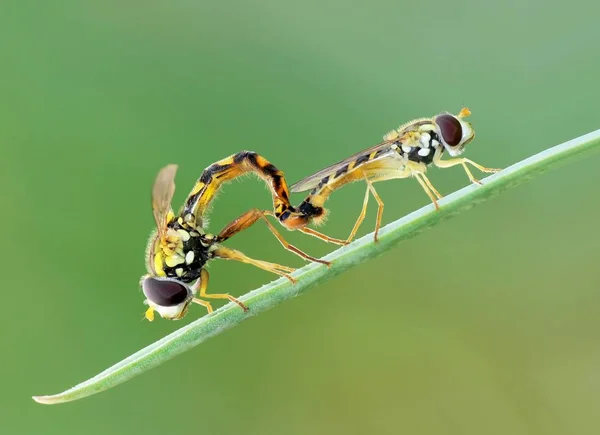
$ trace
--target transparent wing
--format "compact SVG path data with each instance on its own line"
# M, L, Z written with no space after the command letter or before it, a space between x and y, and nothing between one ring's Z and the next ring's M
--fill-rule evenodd
M178 166L174 164L170 164L159 171L152 189L152 207L155 221L160 236L164 236L166 229L167 217L171 209L171 203L175 190L175 183L174 181Z
M384 151L392 144L392 142L386 141L361 151L349 157L323 169L301 180L290 187L291 192L301 192L310 190L317 186L322 178L328 175L334 174L340 169L354 161L359 162L351 169L354 170L365 164L374 160L375 159L360 159L382 149L383 151L376 159L385 157L390 154Z

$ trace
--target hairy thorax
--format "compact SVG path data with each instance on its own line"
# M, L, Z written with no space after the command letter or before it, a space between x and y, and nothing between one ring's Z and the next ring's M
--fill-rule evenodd
M395 151L397 156L396 165L396 170L400 170L405 176L409 176L415 173L424 173L429 165L435 160L440 158L444 150L438 135L430 124L423 122L423 125L418 125L412 130L403 132L401 136L398 131L394 130L383 137L391 143L390 147ZM382 166L386 165L385 161ZM397 177L400 178L400 173Z
M148 272L157 276L174 278L187 283L195 281L199 276L204 265L212 256L212 251L215 246L214 236L206 233L201 229L184 222L182 218L177 218L168 223L166 234L161 238L158 233L151 234L147 251L147 264Z

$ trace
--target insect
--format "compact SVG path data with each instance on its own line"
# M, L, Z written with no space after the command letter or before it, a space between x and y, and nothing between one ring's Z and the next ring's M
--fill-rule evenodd
M437 209L440 209L437 200L442 198L425 174L428 167L432 164L440 168L447 168L461 164L472 183L481 184L470 171L469 164L483 172L494 173L501 170L484 167L466 158L459 158L467 144L473 140L475 133L470 123L464 120L470 113L469 109L463 108L458 115L443 113L430 118L424 118L413 120L386 134L383 142L369 148L311 175L291 186L291 192L311 191L299 206L274 213L281 224L290 229L298 229L310 233L305 226L313 221L318 224L326 215L324 204L331 193L348 183L363 180L367 185L361 212L348 238L344 241L327 237L319 233L313 235L328 241L340 244L347 244L353 239L364 219L370 194L374 197L378 204L378 209L374 237L377 242L383 212L384 204L373 186L375 182L393 179L413 177L418 181ZM446 152L453 158L442 161L442 155Z
M254 173L267 182L273 197L273 206L277 210L286 208L289 203L287 185L282 172L260 155L250 151L243 151L222 160L206 168L194 186L180 211L176 215L170 207L175 190L175 178L177 166L172 164L160 169L152 190L152 207L157 230L150 236L146 256L147 275L142 276L141 285L148 307L144 317L152 322L155 310L164 318L175 320L184 317L191 303L202 305L209 313L213 311L211 303L204 299L226 299L237 304L246 311L247 307L239 300L228 294L207 294L209 275L205 267L206 263L215 258L239 261L285 277L291 281L296 282L290 275L295 269L277 264L250 258L239 251L225 247L222 243L262 218L283 246L306 260L329 264L325 261L313 258L286 242L265 216L265 212L254 208L230 223L217 235L209 234L205 228L205 214L222 184L247 173Z

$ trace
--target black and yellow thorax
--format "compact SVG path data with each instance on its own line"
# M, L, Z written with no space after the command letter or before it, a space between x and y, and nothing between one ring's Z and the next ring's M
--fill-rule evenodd
M410 177L413 173L424 173L431 164L443 154L444 148L435 126L430 119L420 119L403 126L388 133L384 136L384 142L354 155L325 169L292 187L292 191L300 191L310 189L310 193L296 209L295 213L305 217L304 222L308 219L319 219L325 212L323 205L331 193L346 184L366 179L375 180L385 177L398 178ZM285 214L282 220L285 226Z
M165 236L161 238L158 233L153 234L150 239L147 251L147 264L148 272L154 276L175 278L183 282L188 283L195 281L206 263L212 258L212 252L216 246L215 237L211 234L205 233L203 229L185 221L182 217L169 217Z

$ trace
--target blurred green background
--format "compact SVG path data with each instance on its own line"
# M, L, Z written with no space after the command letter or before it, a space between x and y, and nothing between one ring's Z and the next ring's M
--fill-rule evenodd
M3 434L399 434L597 434L600 428L600 308L598 171L599 153L547 174L432 229L379 257L313 289L306 295L258 317L113 390L73 403L51 407L34 404L30 395L59 393L205 313L196 306L183 322L144 322L138 279L144 272L144 249L153 221L148 199L157 169L170 162L180 164L174 207L178 207L204 167L243 148L260 152L285 171L290 183L378 141L385 132L410 119L469 106L478 136L465 155L489 167L503 167L558 143L599 128L598 79L600 73L598 3L575 0L558 5L539 0L498 2L458 1L399 2L159 1L3 1L0 5L0 127L3 248L1 258L3 289L0 430ZM245 179L227 186L215 204L209 230L216 232L249 207L270 207L269 194L259 180ZM248 265L216 261L211 266L211 291L240 295L275 278ZM386 204L385 223L398 218L430 201L413 179L379 184L378 190ZM332 195L330 219L322 231L345 238L359 212L365 186L353 185ZM300 259L282 250L261 224L227 242L253 257L299 266ZM461 168L429 172L440 192L449 193L469 183ZM288 239L315 256L333 248L302 234L286 233ZM360 234L373 228L374 206Z

